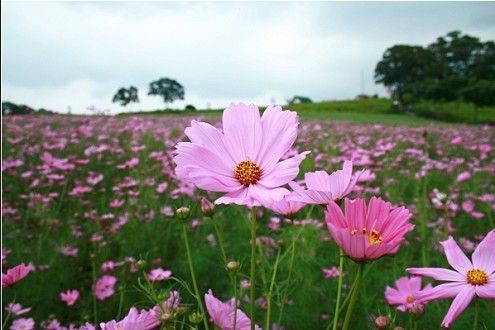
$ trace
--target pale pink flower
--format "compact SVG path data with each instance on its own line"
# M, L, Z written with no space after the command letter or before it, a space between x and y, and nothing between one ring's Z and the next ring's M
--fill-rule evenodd
M340 271L338 267L334 266L330 268L323 268L322 271L325 278L332 278L339 277L340 273Z
M161 183L157 186L156 191L156 192L161 194L162 193L167 189L168 185L168 183L166 182L162 182L164 183Z
M205 296L205 302L208 313L213 321L213 323L217 326L222 330L234 330L234 314L236 310L236 314L237 313L235 329L242 330L249 330L251 326L251 322L245 313L238 308L234 304L234 299L227 302L223 302L213 296L211 288ZM260 330L262 329L259 326L255 325L255 329Z
M291 218L301 209L307 204L304 202L293 200L294 195L296 191L304 190L300 185L293 181L288 184L294 191L285 196L279 201L275 201L268 206L269 209L278 214L282 215L286 217Z
M157 268L152 270L151 270L149 274L148 275L148 279L151 281L163 281L169 279L172 274L173 273L169 270L165 270L162 268Z
M466 171L465 171L461 173L457 176L457 182L460 183L470 179L471 177L471 176L470 172Z
M293 195L291 195L291 199L309 204L327 204L332 201L338 201L350 193L359 179L363 171L357 173L353 175L353 161L345 161L343 165L343 169L336 171L329 175L327 172L323 171L309 172L305 174L305 180L306 189L295 190Z
M79 298L80 295L78 290L72 289L74 290L68 290L65 292L61 292L60 295L60 299L68 305L66 306L70 306L74 305Z
M148 311L144 310L139 311L133 306L129 311L128 315L120 321L113 320L105 323L104 322L100 323L101 330L147 330L156 328L160 323L158 316L160 316L153 310Z
M421 277L401 277L395 281L396 288L386 287L384 294L388 304L393 305L397 305L397 309L403 312L422 313L425 302L417 296L421 290ZM431 289L431 285L427 284L422 290Z
M207 199L203 197L202 197L200 201L201 209L203 214L207 216L211 215L213 213L214 209L214 204L212 203Z
M455 241L451 236L445 241L441 242L448 262L454 270L439 268L407 268L408 272L415 275L430 277L436 280L447 281L450 283L441 284L431 289L422 291L418 297L426 301L450 298L454 299L449 309L442 322L442 327L450 327L454 321L467 307L475 296L485 299L495 299L495 229L489 232L472 254L472 263L465 255Z
M21 318L13 321L13 322L9 329L12 330L33 330L35 327L35 323L33 319L32 318L24 319L26 318Z
M79 250L78 248L70 246L63 246L60 248L60 252L65 256L72 257L77 257Z
M30 311L31 309L30 307L24 308L18 303L9 303L5 308L6 311L11 314L18 316L26 313Z
M110 202L109 207L114 209L119 208L123 206L125 202L124 200L114 199Z
M104 300L110 297L114 294L114 287L117 281L117 278L113 276L107 275L103 275L103 276L99 278L96 282L94 286L94 293L96 297L100 300Z
M413 230L414 226L409 221L411 214L405 207L392 208L391 203L386 202L379 198L373 197L370 201L368 207L363 199L350 200L346 198L344 202L345 208L345 215L336 203L331 200L327 206L327 210L325 214L325 219L329 230L333 238L348 256L354 260L373 260L383 256L395 254L404 240L406 234Z
M29 274L33 269L32 265L30 264L20 264L8 270L7 270L6 274L2 273L2 288L10 286L19 281Z
M299 172L299 165L309 152L304 152L293 157L281 161L282 157L290 150L296 138L298 123L297 113L290 111L284 111L278 106L269 106L260 118L259 109L253 105L240 104L231 104L223 113L223 132L208 123L192 121L190 126L185 131L191 142L180 142L177 146L176 154L174 160L177 165L176 174L181 180L192 183L202 190L227 193L222 197L216 200L215 204L235 204L251 206L269 205L275 200L281 200L289 191L281 186L288 183L296 177Z

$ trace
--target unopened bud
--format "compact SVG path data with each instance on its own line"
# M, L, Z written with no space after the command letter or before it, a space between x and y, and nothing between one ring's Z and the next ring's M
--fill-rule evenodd
M214 210L214 204L212 203L207 199L203 197L200 202L203 215L207 216L211 216L213 214Z
M236 261L231 261L227 263L226 268L229 272L237 272L240 268L240 263Z
M144 269L146 266L146 261L142 260L138 260L136 263L136 268L140 270L144 270Z
M414 304L410 309L409 307L409 312L416 315L422 315L424 312L424 305L422 304Z
M190 210L188 207L182 206L184 207L181 207L176 210L176 214L179 218L184 219L185 219L189 216Z
M201 313L197 312L190 313L188 317L190 322L194 324L199 324L203 319L203 315Z
M375 319L375 327L378 329L387 329L390 324L391 319L387 316L383 315L378 317Z
M173 318L173 314L167 311L165 312L160 315L160 319L165 322L168 321L172 320Z

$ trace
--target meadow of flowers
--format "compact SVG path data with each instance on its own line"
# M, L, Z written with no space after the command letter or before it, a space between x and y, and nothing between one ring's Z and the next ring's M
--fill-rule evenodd
M237 104L225 109L222 117L152 116L14 116L2 118L2 329L289 329L495 329L495 136L492 126L408 126L364 125L326 121L299 121L297 114L274 106L260 113L256 107Z

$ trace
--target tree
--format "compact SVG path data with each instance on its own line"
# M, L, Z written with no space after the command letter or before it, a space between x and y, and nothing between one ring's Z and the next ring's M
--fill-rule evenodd
M176 100L183 100L185 92L183 86L175 80L167 78L161 78L158 80L154 81L149 84L149 90L148 95L157 95L163 97L164 103L171 103Z
M375 78L376 82L381 83L392 90L393 96L403 102L408 98L407 95L416 96L419 92L420 88L419 83L428 78L433 78L437 74L438 66L433 54L428 50L420 46L396 45L387 49L383 55L382 60L376 65L375 72Z
M473 103L477 106L488 106L495 105L495 81L479 80L460 90L460 94L463 98L465 100Z
M138 94L138 90L136 87L132 86L128 89L124 88L120 88L114 96L113 98L113 102L116 103L120 103L120 105L125 106L130 103L133 102L139 102Z

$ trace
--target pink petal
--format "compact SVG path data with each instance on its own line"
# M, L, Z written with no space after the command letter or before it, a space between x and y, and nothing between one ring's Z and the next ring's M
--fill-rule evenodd
M313 190L299 190L294 192L294 194L291 194L290 199L291 200L302 202L309 204L326 204L334 200L329 192Z
M258 108L254 105L246 105L242 103L236 104L231 104L223 113L223 125L225 144L231 154L236 162L237 163L247 160L255 161L261 146L262 138L262 133L261 122Z
M325 220L327 224L327 226L331 223L335 226L339 228L346 228L348 227L346 219L340 207L333 201L329 201L326 212L325 213Z
M265 173L263 167L263 174L259 183L266 187L270 187L272 188L279 187L286 184L290 182L298 175L299 171L299 166L303 159L304 160L309 151L307 151L295 156L280 162L273 166L270 172Z
M296 112L290 111L283 111L280 106L269 106L264 112L261 118L262 136L262 141L260 150L256 159L263 168L270 170L291 147L295 141L297 134L298 120Z
M401 293L396 289L387 286L384 293L387 303L392 305L403 304L404 304L405 300L404 299L404 295Z
M326 191L330 191L329 180L329 175L324 171L318 171L314 172L309 172L305 173L305 177L304 179L306 186L308 190Z
M465 283L455 282L450 283L445 283L434 287L430 289L425 289L417 293L417 298L425 302L435 300L441 299L452 298L458 295L458 294L463 288L467 286L471 287L471 285Z
M452 323L466 308L472 300L475 294L475 290L473 286L469 285L468 286L464 286L457 296L456 296L451 305L447 313L442 322L442 327L450 327Z
M495 299L495 274L491 274L489 277L488 283L484 285L475 286L475 291L477 295L481 298L486 299Z
M495 269L495 230L491 230L477 247L472 256L473 266L484 271L488 274L494 273Z
M445 254L450 265L461 274L467 274L468 271L473 268L473 265L451 236L447 240L442 242L441 243L444 249Z
M424 276L432 278L438 280L447 281L466 282L466 276L454 271L448 269L440 268L407 268L406 270L411 274L419 276Z
M248 197L249 197L265 207L269 207L274 201L278 201L282 200L284 196L289 195L290 191L284 188L269 188L265 187L261 184L255 184L248 187Z

